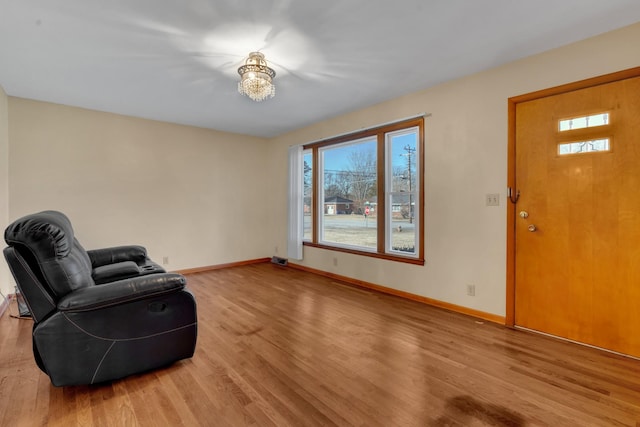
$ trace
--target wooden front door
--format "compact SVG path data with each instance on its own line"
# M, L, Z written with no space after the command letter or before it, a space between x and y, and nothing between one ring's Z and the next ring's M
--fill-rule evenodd
M521 193L514 210L515 246L515 325L634 356L640 357L640 76L518 103L515 107L515 188Z

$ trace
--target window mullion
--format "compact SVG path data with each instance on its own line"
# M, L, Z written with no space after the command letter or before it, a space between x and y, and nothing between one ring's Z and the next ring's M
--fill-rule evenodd
M312 198L312 214L311 218L312 224L312 243L317 244L319 240L318 235L319 222L318 220L319 210L322 206L318 206L319 189L320 181L318 177L319 172L318 147L313 147L312 150Z
M382 254L386 252L386 178L386 161L385 134L381 132L377 134L377 204L377 229L378 233L377 238L377 252Z

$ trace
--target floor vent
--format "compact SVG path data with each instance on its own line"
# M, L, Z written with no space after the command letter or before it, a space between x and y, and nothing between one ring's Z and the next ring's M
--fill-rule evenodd
M276 256L273 256L271 260L271 263L278 265L285 266L287 266L288 262L289 261L285 258L281 258Z

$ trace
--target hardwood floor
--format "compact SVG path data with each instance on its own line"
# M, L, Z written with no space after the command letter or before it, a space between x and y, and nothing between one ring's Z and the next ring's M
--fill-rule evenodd
M313 274L265 263L188 275L188 283L198 302L199 334L195 357L160 370L97 386L55 388L36 366L31 351L31 321L13 319L6 314L0 320L0 425L5 426L136 426L482 426L640 426L640 361L481 321L463 315L344 284Z

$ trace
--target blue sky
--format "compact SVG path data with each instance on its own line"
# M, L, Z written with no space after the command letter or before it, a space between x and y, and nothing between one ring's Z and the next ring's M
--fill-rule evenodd
M370 150L375 152L376 148L376 138L374 137L368 140L361 140L359 144L347 145L324 151L324 166L326 170L345 170L349 168L349 153ZM402 134L394 136L392 140L392 164L395 169L396 166L405 167L407 164L406 151L402 148L408 145L415 149L417 137L413 134ZM305 160L309 161L310 155L307 158L305 155ZM414 160L411 164L415 165Z

